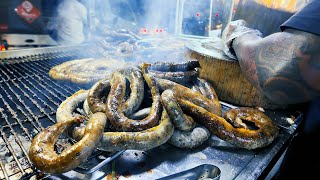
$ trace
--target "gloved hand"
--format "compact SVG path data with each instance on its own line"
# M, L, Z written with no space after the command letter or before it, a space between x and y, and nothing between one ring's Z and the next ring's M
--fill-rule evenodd
M262 33L258 30L253 29L246 27L246 22L243 20L238 20L234 21L231 21L226 27L222 33L222 37L223 49L224 53L229 57L233 59L237 59L234 53L232 53L233 49L232 48L232 43L234 39L245 34L255 34L258 36L262 37Z

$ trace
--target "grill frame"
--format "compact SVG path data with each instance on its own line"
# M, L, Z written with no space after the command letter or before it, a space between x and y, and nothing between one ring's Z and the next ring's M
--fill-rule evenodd
M48 75L48 71L54 66L70 60L93 57L99 57L100 55L93 51L82 54L83 49L89 49L86 45L82 46L55 47L21 50L16 50L9 52L0 52L0 139L6 144L5 148L10 152L13 159L10 163L5 163L0 157L0 179L27 179L32 176L44 177L32 164L27 155L28 148L25 147L22 137L31 141L38 131L56 122L55 117L56 109L63 100L79 90L89 88L85 85L78 85L71 83L52 80ZM242 176L247 175L251 172L258 161L263 159L266 170L272 164L271 162L285 150L286 145L293 136L301 122L303 116L301 113L281 111L281 112L269 111L265 112L274 120L275 120L285 133L283 136L272 149L276 149L272 157L267 160L264 158L254 158L238 176L238 178ZM111 154L97 151L90 157L96 164L107 158ZM289 125L284 122L283 116L290 116L293 114L296 120L294 125ZM225 110L229 108L235 108L236 106L221 102ZM11 172L7 170L9 166L14 166L15 171ZM20 152L16 152L15 147L20 147ZM22 158L18 158L22 155Z

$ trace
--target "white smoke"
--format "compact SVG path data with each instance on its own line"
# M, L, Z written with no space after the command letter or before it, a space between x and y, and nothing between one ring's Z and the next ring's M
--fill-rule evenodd
M175 22L176 16L175 18L176 13L176 9L177 1L173 0L148 0L150 1L145 1L145 7L144 7L146 11L145 16L145 22L144 20L145 27L153 29L159 28L163 28L170 32L174 32Z

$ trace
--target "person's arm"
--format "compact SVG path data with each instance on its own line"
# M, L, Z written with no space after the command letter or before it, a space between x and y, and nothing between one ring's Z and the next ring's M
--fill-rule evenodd
M284 104L289 104L305 102L320 94L320 37L313 34L292 29L287 29L286 31L273 34L266 37L262 38L253 34L247 34L236 38L233 42L233 48L239 61L242 71L251 84L260 90L269 98L273 101Z

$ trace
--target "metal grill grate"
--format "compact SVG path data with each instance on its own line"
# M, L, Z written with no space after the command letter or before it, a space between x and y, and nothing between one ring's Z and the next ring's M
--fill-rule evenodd
M48 72L54 66L69 60L74 59L85 58L74 55L78 53L70 51L62 52L48 53L37 55L33 55L17 58L12 58L0 61L0 94L0 171L0 179L16 179L29 177L37 173L30 160L27 154L33 136L46 127L55 123L55 112L60 103L82 87L71 84L56 82L49 77Z

